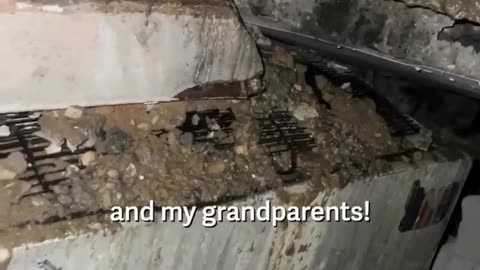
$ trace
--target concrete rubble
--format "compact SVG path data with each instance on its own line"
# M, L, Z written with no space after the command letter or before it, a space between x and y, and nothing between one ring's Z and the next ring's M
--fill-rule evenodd
M270 157L265 148L256 143L259 130L255 118L257 114L272 110L287 109L306 126L318 143L311 153L300 156L302 169L319 189L345 186L353 178L375 174L385 169L386 164L375 157L398 152L401 141L390 136L382 118L375 113L374 105L369 100L351 99L346 91L327 82L321 86L333 96L330 102L331 109L317 102L315 93L311 87L291 69L267 64L266 89L276 89L254 97L250 101L238 100L214 100L182 101L145 106L141 104L96 107L73 111L69 109L43 112L38 121L40 128L35 134L47 140L46 153L63 153L66 149L79 153L77 165L69 165L72 161L67 157L44 161L39 164L53 162L56 169L49 170L65 172L46 174L43 181L56 183L58 176L66 179L50 186L53 193L37 194L26 186L5 199L15 203L11 206L12 214L28 210L30 214L25 216L13 214L7 223L13 226L34 220L42 221L55 217L67 217L76 213L108 210L113 205L141 205L152 199L168 205L188 205L206 201L213 202L225 197L240 196L256 191L267 190L281 186ZM217 150L212 143L195 143L193 133L178 129L188 121L194 126L200 123L198 113L187 120L186 116L189 111L204 111L214 109L231 109L235 116L232 135L225 134L216 120L205 118L210 131L207 138L220 140L233 139L231 150ZM360 115L367 117L369 121L358 121ZM293 88L294 84L301 85L301 92ZM11 180L20 173L7 176ZM284 161L281 166L288 167L288 162ZM32 209L32 202L38 206Z
M315 74L312 82L307 79L307 68L296 63L288 50L278 47L271 59L261 59L253 39L237 16L236 10L226 2L215 0L200 4L189 1L153 3L126 1L103 3L92 1L46 5L42 2L20 2L0 0L0 32L8 42L0 44L0 73L6 75L0 86L4 100L19 100L0 105L0 112L34 111L38 131L30 134L41 139L20 150L9 152L0 161L0 269L24 270L36 267L47 269L118 269L230 269L234 257L239 269L306 269L313 266L329 269L347 269L359 263L363 269L422 270L437 245L434 238L445 228L446 219L425 228L432 233L418 236L426 252L409 265L393 252L389 261L375 238L392 237L395 247L407 254L412 240L398 229L413 182L418 178L427 189L463 183L470 159L459 153L449 153L449 159L440 159L441 148L431 152L429 139L416 140L413 146L425 152L420 152L392 136L373 99L353 97L350 84L337 85L322 75ZM277 205L333 205L343 201L361 204L367 199L376 202L370 223L358 225L348 224L309 223L305 225L282 223L278 230L257 223L234 225L224 224L210 233L196 223L190 231L182 231L174 224L117 224L108 220L108 212L114 206L142 206L153 200L160 205L257 204L271 198ZM272 156L259 141L261 130L258 118L274 111L289 111L314 140L311 151L299 154L295 163L287 153ZM232 124L225 128L220 118L201 115L205 112L230 112L233 116ZM288 184L281 176L294 162L301 177ZM178 262L178 258L192 255L200 263ZM201 97L230 97L226 99L196 99L199 92L213 94ZM204 127L204 140L198 140L197 128ZM5 130L6 137L20 140L19 133L9 134ZM354 250L365 250L362 254L352 256ZM321 259L317 254L336 254ZM232 98L228 93L241 93ZM412 151L412 155L398 153Z

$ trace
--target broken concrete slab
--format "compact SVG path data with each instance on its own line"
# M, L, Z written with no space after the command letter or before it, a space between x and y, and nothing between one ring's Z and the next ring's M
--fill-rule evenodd
M202 213L200 208L192 225L185 229L182 224L157 221L152 223L125 223L113 225L101 218L74 219L67 222L56 222L44 225L34 225L11 232L15 235L11 261L7 269L12 270L33 269L43 262L58 268L74 270L89 268L114 269L120 266L130 269L232 269L263 269L267 270L300 269L358 269L425 270L435 252L437 244L447 223L447 218L418 230L400 232L398 226L405 213L405 205L414 182L419 178L426 191L440 190L454 183L462 185L470 166L470 160L464 156L441 162L428 160L419 167L408 165L404 171L371 178L366 181L353 181L344 188L317 191L306 183L298 183L278 192L268 192L233 202L228 205L243 206L261 206L269 199L276 206L307 205L333 206L346 202L350 205L362 205L366 200L370 201L371 213L369 222L298 222L280 223L276 229L269 222L220 222L213 228L202 227ZM29 237L21 231L28 231L30 235L40 231L45 238L24 242ZM450 216L453 205L446 210ZM184 257L194 258L185 262Z
M0 31L3 39L8 41L0 44L0 72L5 77L0 83L0 89L4 103L0 104L0 112L65 108L72 105L85 106L170 100L185 89L214 82L239 81L250 79L262 71L261 61L254 42L239 20L233 8L225 0L200 3L185 1L149 4L137 1L106 2L94 1L85 1L73 3L61 2L26 2L16 1L16 9L0 12Z

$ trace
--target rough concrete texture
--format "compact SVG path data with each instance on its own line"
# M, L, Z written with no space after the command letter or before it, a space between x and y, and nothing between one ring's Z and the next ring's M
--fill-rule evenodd
M436 153L413 165L399 162L392 173L363 181L353 181L343 189L326 190L315 194L313 201L307 200L311 188L302 183L291 186L280 192L270 192L234 203L240 205L261 205L270 198L276 205L339 205L343 200L352 205L363 205L365 200L371 201L370 222L318 223L282 223L274 230L269 223L258 222L234 223L223 222L211 229L202 228L200 214L190 228L185 229L178 223L123 224L114 234L103 232L66 236L69 232L59 235L59 239L15 247L8 270L36 269L37 265L48 264L55 269L214 269L324 269L368 270L373 269L408 270L426 270L446 224L447 218L422 229L401 233L398 228L405 211L405 204L414 182L418 180L426 190L440 189L454 183L462 185L470 166L469 158ZM69 226L74 227L75 219ZM451 204L447 211L451 212Z
M459 20L469 20L473 22L480 23L480 1L474 0L400 0L409 6L416 7L423 7L431 9L438 12L444 13L453 18Z
M459 229L457 239L452 239L441 248L434 264L433 270L475 270L480 269L480 258L478 254L480 247L480 237L478 233L478 228L480 228L480 196L469 196L464 199L462 203L462 220Z
M74 4L38 2L17 2L14 10L3 9L0 13L0 32L4 41L0 45L0 72L3 78L0 83L0 97L4 102L0 104L0 112L62 108L72 105L89 106L96 105L170 100L182 90L207 83L249 79L262 71L261 61L253 40L238 19L234 10L223 1L211 1L207 3L172 3L150 4L139 2L84 2Z
M471 40L477 40L476 31L471 31L470 38L466 40L462 38L445 38L442 32L456 30L453 32L464 31L451 29L455 24L455 20L446 15L429 9L409 7L402 2L378 0L323 0L315 1L311 0L301 1L279 0L259 0L251 2L255 14L266 16L274 20L287 23L298 31L312 35L319 38L360 49L367 52L378 53L415 64L420 64L478 79L480 78L480 55L473 45Z

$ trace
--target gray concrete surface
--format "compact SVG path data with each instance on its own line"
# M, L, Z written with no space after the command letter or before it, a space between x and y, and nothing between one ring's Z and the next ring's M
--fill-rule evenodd
M459 228L457 237L449 239L448 243L442 246L436 259L432 270L475 270L480 269L480 235L478 231L480 227L480 196L467 196L462 202L462 220Z
M352 182L343 189L319 191L313 201L307 201L305 205L338 205L344 201L352 205L363 205L367 199L371 204L370 222L351 222L329 223L325 222L283 223L275 229L270 224L261 222L229 223L224 222L213 228L204 228L199 217L190 228L184 228L178 223L164 223L158 222L146 224L126 223L114 234L101 232L60 238L38 243L33 243L15 248L8 270L40 269L38 263L46 261L58 269L146 269L203 269L207 270L224 269L262 269L281 270L285 269L354 270L386 269L393 270L427 270L448 218L411 231L400 232L398 228L405 211L406 202L414 182L418 180L427 193L430 204L439 198L437 192L454 183L462 186L470 167L470 159L466 157L453 157L444 154L434 156L437 161L427 158L418 164L394 163L394 172L381 176ZM283 202L285 195L269 192L233 203L237 205L259 205L271 199L275 205L291 205ZM311 190L307 183L292 185L286 190L289 198L301 201ZM447 210L449 216L452 209L450 205Z
M278 23L285 23L301 33L346 46L368 53L381 56L411 64L423 65L455 74L466 76L477 80L480 79L480 54L478 50L478 28L475 24L462 21L456 21L447 15L426 8L410 7L400 1L368 0L321 0L317 1L309 0L303 1L281 0L236 0L239 6L245 6L244 2L249 2L253 9L253 13L260 17L270 19ZM430 3L439 1L411 1L405 0L404 2L419 2ZM449 2L476 2L468 0L453 0ZM470 86L480 93L480 85ZM468 10L472 13L479 12L477 8ZM457 10L459 14L466 14Z
M79 2L74 4L60 1L28 2L13 1L13 8L8 9L6 3L12 0L0 0L4 5L0 12L0 73L3 77L0 81L0 112L63 108L71 105L90 106L106 104L133 103L170 100L178 93L188 88L207 83L249 79L262 71L261 61L252 38L240 22L234 10L223 1L214 1L204 4L173 2L156 4L151 7L146 3L135 1L114 1L108 4L92 1Z

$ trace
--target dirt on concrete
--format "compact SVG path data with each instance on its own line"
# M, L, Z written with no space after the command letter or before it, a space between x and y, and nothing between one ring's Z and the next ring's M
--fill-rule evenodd
M28 225L32 223L57 223L56 221L99 213L105 213L115 205L133 205L142 206L153 200L159 205L192 205L218 202L249 195L266 190L282 188L283 183L273 164L287 164L281 155L274 158L258 143L260 130L255 117L278 109L287 110L312 134L317 143L311 152L299 153L298 158L298 167L317 192L324 189L341 188L349 183L384 171L387 164L376 157L399 151L398 142L391 138L382 118L375 113L375 105L371 100L352 98L347 91L331 84L325 78L318 76L316 89L322 89L322 93L317 93L293 70L272 65L267 67L265 78L266 92L247 100L208 100L186 101L152 104L139 104L79 109L43 112L39 122L41 131L36 134L54 144L78 153L74 160L57 158L55 169L61 180L50 175L44 177L50 191L45 192L36 181L6 180L0 182L0 203L5 206L0 210L0 242L7 246L14 246L21 242L36 241L43 236L27 237L13 241L9 232L18 232L19 227L30 226L36 227L48 225ZM196 121L186 118L187 112L205 111L210 109L231 110L236 117L231 126L233 146L225 148L217 148L213 142L194 143L193 135L178 129L187 121ZM220 130L213 128L208 135L215 138L225 136Z

